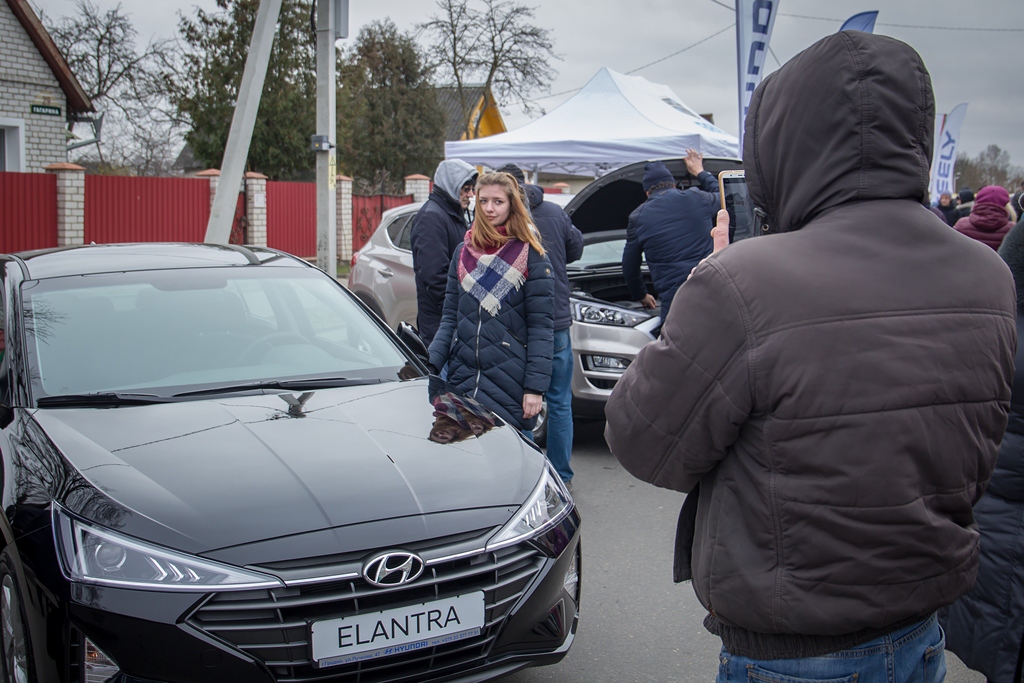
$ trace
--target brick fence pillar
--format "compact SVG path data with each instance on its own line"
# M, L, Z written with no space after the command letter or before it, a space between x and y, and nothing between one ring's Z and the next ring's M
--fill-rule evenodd
M210 201L210 208L212 209L220 178L220 171L216 169L207 169L196 174L196 177L209 179Z
M248 223L247 236L248 245L267 247L267 203L266 190L267 176L253 172L246 172L244 178L246 197L246 210Z
M84 245L84 219L85 197L84 168L74 164L61 162L46 166L45 170L56 175L57 191L57 246Z
M423 202L427 201L430 191L430 177L419 174L404 177L405 185L405 194L412 194L415 202Z
M353 219L352 210L352 197L353 179L347 176L338 175L336 195L337 205L337 251L339 262L345 264L349 264L353 255L352 248Z

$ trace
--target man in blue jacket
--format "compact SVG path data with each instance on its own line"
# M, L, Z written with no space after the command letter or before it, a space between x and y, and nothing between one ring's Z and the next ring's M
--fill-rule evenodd
M475 168L464 161L455 159L441 162L434 174L434 187L429 197L415 217L411 231L411 244L418 306L417 327L420 336L428 348L440 324L449 268L456 247L464 241L465 233L469 227L466 217L466 211L473 196L477 172Z
M546 254L551 262L554 279L554 347L551 380L547 394L547 432L546 455L564 482L569 483L573 476L570 461L573 439L572 396L571 382L573 371L573 359L569 329L572 322L569 299L570 290L566 265L580 259L583 249L583 236L562 208L554 203L544 201L544 189L535 185L526 185L523 171L512 163L497 170L512 174L524 190L533 221L541 235Z
M663 162L657 161L646 164L643 187L649 198L630 215L627 226L627 239L623 254L623 273L632 299L641 302L645 308L654 309L657 302L647 289L641 273L641 264L645 256L655 289L661 302L661 319L665 321L675 292L698 263L712 252L713 242L710 234L720 201L718 180L703 168L702 155L692 149L687 151L685 161L688 171L697 178L701 189L691 187L684 191L677 189L674 178Z

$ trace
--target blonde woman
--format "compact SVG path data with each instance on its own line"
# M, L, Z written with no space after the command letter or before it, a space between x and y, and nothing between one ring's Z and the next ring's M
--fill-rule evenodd
M475 399L532 439L532 430L550 380L553 345L553 280L551 267L523 201L516 180L506 172L481 175L477 182L475 219L463 245L457 248L451 263L441 323L428 352L435 373L446 364L448 389Z

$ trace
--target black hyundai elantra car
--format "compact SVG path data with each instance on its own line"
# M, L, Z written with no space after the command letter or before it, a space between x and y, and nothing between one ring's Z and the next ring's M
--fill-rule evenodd
M330 681L479 681L527 666L557 662L568 651L576 631L580 590L579 517L565 487L535 447L494 416L460 417L468 410L462 398L429 402L431 381L413 351L332 278L302 261L260 248L151 244L91 246L0 257L0 442L3 506L0 563L0 663L5 681L73 682Z

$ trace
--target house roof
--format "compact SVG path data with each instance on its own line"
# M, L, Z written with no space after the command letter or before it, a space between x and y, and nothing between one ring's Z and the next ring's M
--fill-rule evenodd
M96 111L89 97L73 73L51 37L44 27L27 0L5 0L52 71L67 99L69 111L78 112Z
M194 149L187 141L171 167L172 171L183 171L187 172L205 168L205 164L197 158Z
M468 111L464 108L458 94L458 88L446 86L437 88L439 104L446 117L445 140L461 140L467 131L470 116L486 93L486 89L482 86L463 86Z

